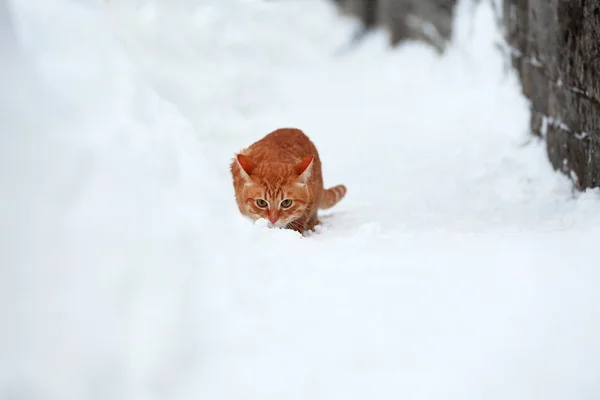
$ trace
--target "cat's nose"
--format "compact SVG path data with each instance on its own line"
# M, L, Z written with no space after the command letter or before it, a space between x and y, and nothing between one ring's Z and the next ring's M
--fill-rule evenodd
M269 213L269 220L271 223L275 223L278 219L278 214L276 213Z

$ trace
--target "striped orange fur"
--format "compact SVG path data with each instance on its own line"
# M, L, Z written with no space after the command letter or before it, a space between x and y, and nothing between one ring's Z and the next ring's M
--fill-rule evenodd
M269 220L269 226L296 230L301 233L313 229L319 223L317 212L319 208L324 209L331 208L346 195L346 186L338 185L326 190L323 187L321 163L316 147L312 142L301 130L293 128L284 128L275 130L236 155L230 165L237 204L241 214L255 220L262 218Z
M323 209L327 209L332 207L340 201L345 195L347 188L343 185L337 185L332 188L324 190L321 200L319 204L319 208Z

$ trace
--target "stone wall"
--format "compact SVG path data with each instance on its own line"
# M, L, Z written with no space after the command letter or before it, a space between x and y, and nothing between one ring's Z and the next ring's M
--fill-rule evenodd
M505 34L510 47L513 63L521 78L524 94L531 100L532 114L531 131L545 138L550 161L554 167L571 176L580 189L600 186L600 1L594 0L504 0L504 18Z
M433 45L437 50L441 52L449 39L452 31L453 10L457 0L334 0L345 14L357 16L367 29L377 26L388 30L393 45L407 39L423 40Z

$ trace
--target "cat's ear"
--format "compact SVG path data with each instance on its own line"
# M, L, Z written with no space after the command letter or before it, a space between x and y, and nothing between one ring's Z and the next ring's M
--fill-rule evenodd
M301 161L295 165L295 169L299 176L298 179L301 183L305 183L311 175L312 168L314 161L314 155L309 155Z
M242 174L246 174L245 178L246 177L252 174L252 173L256 166L255 162L249 157L245 155L241 154L237 154L236 157L238 163L242 170Z

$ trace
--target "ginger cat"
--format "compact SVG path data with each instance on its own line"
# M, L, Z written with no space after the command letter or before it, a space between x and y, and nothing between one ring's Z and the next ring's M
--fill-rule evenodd
M301 130L293 128L284 128L275 130L239 153L232 161L230 166L233 179L236 200L241 214L253 220L264 218L268 220L271 227L292 229L302 234L308 230L313 230L318 223L317 209L327 209L339 202L346 195L346 187L342 184L326 190L323 187L321 164L316 147Z

